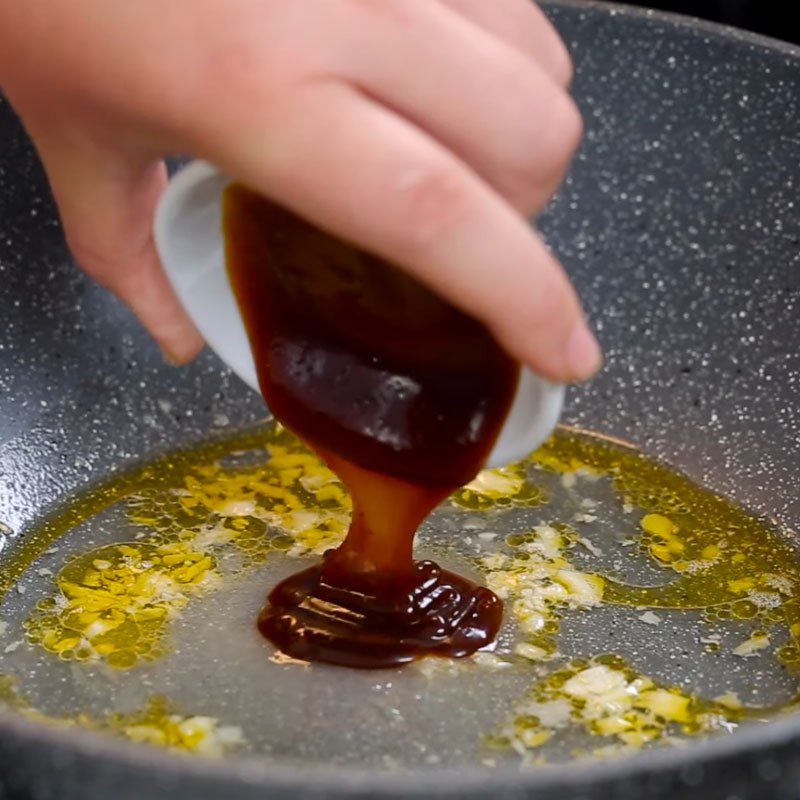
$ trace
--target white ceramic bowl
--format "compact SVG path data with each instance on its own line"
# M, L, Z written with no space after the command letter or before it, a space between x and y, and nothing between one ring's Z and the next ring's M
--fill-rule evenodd
M212 349L250 387L258 391L257 374L245 329L226 273L221 218L221 198L229 179L210 164L196 161L174 176L160 201L155 218L155 242L165 270L181 302ZM523 367L514 401L488 461L488 466L495 467L506 465L531 453L550 435L558 420L563 404L564 386L546 381Z

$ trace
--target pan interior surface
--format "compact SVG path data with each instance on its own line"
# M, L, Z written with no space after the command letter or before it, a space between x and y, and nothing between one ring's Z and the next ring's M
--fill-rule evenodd
M795 702L800 625L800 570L788 536L621 445L563 429L528 462L485 472L436 511L419 533L418 554L483 580L506 601L506 623L495 646L467 660L429 658L396 670L358 671L288 660L259 637L254 623L269 587L343 540L350 511L349 497L330 471L281 427L270 424L188 453L167 456L69 503L30 534L26 546L5 562L2 665L5 701L27 717L118 735L135 742L208 755L260 754L298 765L338 764L375 771L480 765L551 764L582 757L609 758L660 745L681 746L692 735L725 735L790 709Z
M513 651L524 632L511 610L495 655L512 665L425 662L396 671L368 673L276 662L252 624L268 587L311 557L272 547L265 561L242 568L244 550L223 547L214 555L225 579L173 609L166 636L143 643L163 655L122 670L99 661L64 660L26 636L38 602L54 597L54 581L69 557L118 542L143 544L123 492L96 495L93 486L122 486L141 464L157 464L164 486L175 488L163 455L189 449L195 459L263 459L264 407L208 353L182 371L168 367L125 309L74 269L33 149L8 104L0 98L0 568L8 578L0 612L0 739L3 747L14 745L19 715L83 726L131 739L205 742L232 760L248 753L274 763L360 766L367 774L433 772L445 766L504 765L626 752L618 732L599 737L583 724L541 724L542 701L562 716L564 695L540 679L576 659L609 652L625 659L575 666L625 672L626 687L640 675L671 691L662 711L681 717L680 691L707 704L691 709L714 716L714 736L736 735L770 714L746 711L790 705L796 689L790 637L792 604L781 600L784 622L620 604L561 609L555 640L564 660L538 662ZM779 543L788 568L771 570L779 578L796 569L793 531L800 529L798 382L800 378L800 261L800 146L795 125L800 113L800 56L796 49L710 26L587 3L562 2L548 7L576 59L575 95L586 119L586 138L565 187L538 223L569 269L605 347L606 367L592 385L571 390L563 419L569 424L618 438L754 512L753 530ZM675 581L679 575L641 547L643 517L659 511L635 505L630 514L608 477L595 482L530 467L550 502L480 510L445 504L420 535L418 554L487 580L477 558L512 552L514 537L547 522L568 522L591 547L577 539L564 551L575 571L649 585ZM684 721L661 729L656 744L674 745ZM595 499L603 516L578 505ZM236 781L234 765L223 774Z

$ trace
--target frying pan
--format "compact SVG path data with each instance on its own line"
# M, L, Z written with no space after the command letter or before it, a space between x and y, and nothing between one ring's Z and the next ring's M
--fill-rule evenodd
M564 189L539 221L548 239L569 267L606 350L607 365L597 380L570 393L564 421L626 440L711 488L790 528L800 529L800 401L800 329L796 308L800 295L800 49L707 23L622 7L564 0L546 5L576 58L575 94L586 119L586 140ZM223 416L244 426L264 417L262 401L231 376L210 353L185 370L168 367L125 309L73 269L41 169L12 109L0 99L0 519L6 527L0 545L12 553L43 514L99 479L167 451L205 441ZM800 717L792 715L681 749L657 749L612 762L583 763L556 770L488 769L480 764L383 772L354 764L310 764L300 769L277 758L242 757L216 761L175 756L75 729L64 731L0 710L0 798L289 798L398 797L497 798L800 797Z

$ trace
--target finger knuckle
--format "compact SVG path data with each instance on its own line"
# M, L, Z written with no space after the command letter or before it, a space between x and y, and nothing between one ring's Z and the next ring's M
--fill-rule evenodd
M220 128L226 130L251 126L254 113L262 113L273 106L279 89L286 81L284 61L268 48L261 47L252 37L244 34L229 41L210 45L203 54L191 84L193 91L186 94L181 106L184 123L193 132L195 128ZM209 97L214 98L215 110L202 117L198 114L197 107L207 107ZM192 103L194 108L186 112L186 102Z
M550 183L547 179L550 171L550 166L542 156L534 138L528 136L521 142L514 152L507 153L501 159L502 175L499 188L505 197L520 211L527 213L536 212L551 188Z
M550 70L554 78L559 85L566 88L571 82L574 74L574 64L570 53L566 46L559 36L554 33L552 38L551 51L549 57Z
M582 121L575 105L567 95L560 93L544 106L540 114L528 114L517 126L517 134L498 156L500 170L503 176L501 180L501 190L521 212L530 213L538 210L558 186L579 143L582 135Z
M568 156L571 157L577 149L582 139L584 130L584 125L582 116L575 102L568 94L562 95L563 101L561 110L562 118L562 130L564 133L564 143Z
M237 97L243 100L245 106L249 100L260 99L264 87L262 56L246 41L222 44L209 51L206 65L208 80L212 82L212 86L224 89L223 97Z
M500 190L503 195L516 210L526 215L534 215L543 207L554 188L552 182L543 183L540 176L535 180L527 178L525 173L518 173L514 175L507 176Z
M418 168L401 176L396 182L395 193L397 204L394 217L396 248L404 257L412 259L420 254L435 249L438 243L452 233L462 221L469 203L469 187L465 178L455 166L441 166L437 165Z
M139 247L129 256L123 256L106 246L103 242L97 241L90 235L67 230L66 235L67 243L77 263L86 274L100 285L120 295L135 293L139 288L142 276L139 268L140 258Z
M554 99L547 111L547 118L538 153L543 178L553 180L558 183L565 172L582 139L583 131L583 122L580 112L571 97L565 93L560 93Z
M89 238L67 228L65 232L66 241L75 260L84 272L100 284L108 287L116 276L117 272L116 266L104 249L91 242Z

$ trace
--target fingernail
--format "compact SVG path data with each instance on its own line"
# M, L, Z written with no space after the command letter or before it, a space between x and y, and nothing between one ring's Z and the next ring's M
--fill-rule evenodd
M585 380L591 377L599 370L602 363L602 354L599 344L585 322L581 321L573 330L567 341L566 354L567 369L573 380Z

